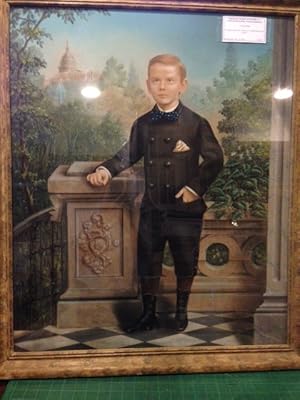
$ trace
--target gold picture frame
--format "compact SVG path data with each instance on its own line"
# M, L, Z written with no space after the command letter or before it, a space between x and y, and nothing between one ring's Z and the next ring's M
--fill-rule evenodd
M300 369L300 265L300 169L298 161L300 154L299 134L300 130L300 12L298 1L292 0L281 2L273 0L244 2L240 1L227 2L223 1L137 0L113 1L97 0L92 1L58 0L0 0L0 165L0 240L0 379L104 376L209 372L250 371L293 369ZM12 213L12 179L10 85L9 35L10 9L15 6L28 7L45 7L100 8L106 10L154 10L158 12L171 11L189 13L205 12L223 15L239 15L287 17L293 21L294 41L292 74L293 80L292 128L290 164L290 180L286 226L287 248L288 301L285 305L287 312L287 344L262 344L234 346L135 348L22 352L14 350L13 323L13 240Z

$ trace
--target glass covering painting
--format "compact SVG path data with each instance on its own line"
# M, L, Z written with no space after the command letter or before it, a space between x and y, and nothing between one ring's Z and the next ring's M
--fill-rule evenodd
M14 347L17 352L53 350L244 345L287 343L287 245L290 168L290 150L292 67L293 19L280 17L255 17L265 24L265 41L259 41L252 36L246 44L241 37L228 41L221 40L224 26L222 13L133 11L98 9L13 6L10 12L10 85L13 173L14 268L13 273ZM178 99L180 106L198 115L203 125L207 122L224 158L224 166L220 167L201 197L207 208L193 225L193 229L201 225L201 236L197 242L196 263L188 300L175 300L179 282L174 272L178 247L170 239L165 243L160 269L161 275L156 295L155 321L138 329L128 329L143 312L143 293L137 271L139 222L144 203L143 194L147 189L150 158L144 154L119 173L105 186L91 185L86 178L101 164L115 155L132 136L136 120L157 107L149 77L148 60L161 54L176 55L187 70L185 85ZM178 138L172 147L184 169L186 153L192 146L188 139ZM161 180L173 170L166 158L156 174ZM186 213L180 223L166 227L169 235L185 226ZM165 132L161 148L174 139ZM205 163L205 154L198 162Z

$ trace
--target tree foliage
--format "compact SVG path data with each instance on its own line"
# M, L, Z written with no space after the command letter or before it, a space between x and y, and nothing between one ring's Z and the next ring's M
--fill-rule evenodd
M218 127L220 132L236 136L251 134L259 135L265 137L269 131L271 116L271 97L272 93L271 88L271 58L269 52L262 57L260 57L255 61L250 61L247 68L243 73L243 87L241 96L231 99L224 100L222 104L222 108L220 112L223 117L219 122Z
M220 113L224 117L218 124L219 131L224 134L222 142L227 159L224 169L208 191L207 198L213 201L212 208L215 212L216 217L220 218L226 216L235 221L248 216L252 216L262 218L266 218L268 195L269 158L269 145L268 136L270 131L271 115L271 58L268 52L264 57L260 57L255 61L250 61L247 68L243 73L243 89L240 96L233 99L224 99Z
M219 112L221 106L224 99L229 99L233 98L239 94L243 83L243 73L239 70L237 60L236 49L234 44L229 43L226 48L225 54L224 65L220 71L218 76L213 80L213 85L205 87L205 91L202 96L201 105L204 110Z
M115 116L108 112L100 121L94 116L89 115L86 111L84 104L78 100L73 102L61 105L55 109L50 118L56 123L57 128L53 138L53 158L57 164L62 163L69 164L76 160L100 160L116 152L120 147L124 140L122 133L122 126Z
M125 85L126 79L126 72L124 68L123 64L117 62L119 61L114 57L110 57L107 61L104 68L103 72L102 72L100 84L103 89L113 86L122 87L122 89Z
M17 221L32 213L47 202L45 194L46 188L46 182L51 162L50 156L53 135L56 129L54 121L50 118L49 113L52 107L51 103L42 89L37 83L41 72L46 66L40 50L43 46L45 41L51 39L51 35L43 29L42 25L51 15L61 19L66 23L73 23L77 17L85 19L85 14L77 10L47 9L14 8L11 13L10 28L10 80L13 162L14 177L13 184L14 199L18 199L14 204L14 217Z
M20 8L16 7L11 11L10 30L10 80L13 162L14 177L13 181L14 215L15 223L48 205L47 186L47 179L57 164L65 160L70 161L90 157L92 147L95 153L95 140L96 134L99 129L99 122L92 121L84 104L68 104L59 109L51 99L42 86L41 74L46 65L41 51L46 41L52 39L51 35L44 29L44 23L47 19L56 17L64 23L74 23L78 18L85 20L89 11L60 8Z

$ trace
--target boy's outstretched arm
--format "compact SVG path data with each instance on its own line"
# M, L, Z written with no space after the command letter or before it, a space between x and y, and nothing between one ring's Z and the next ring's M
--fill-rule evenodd
M135 163L143 157L144 148L143 139L139 133L138 124L138 120L136 120L132 127L130 137L129 139L123 146L112 158L105 161L100 164L93 173L87 175L87 181L91 184L95 186L103 186L107 185L112 178Z

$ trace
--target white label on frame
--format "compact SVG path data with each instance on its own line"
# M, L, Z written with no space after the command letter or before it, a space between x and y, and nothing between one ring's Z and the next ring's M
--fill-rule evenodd
M267 18L263 17L233 16L223 16L222 21L222 41L225 42L252 43L266 43L267 33Z

